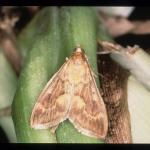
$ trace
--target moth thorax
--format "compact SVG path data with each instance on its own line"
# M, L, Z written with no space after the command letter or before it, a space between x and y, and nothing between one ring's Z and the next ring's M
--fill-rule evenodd
M85 74L85 69L83 65L71 65L68 69L68 76L69 82L76 85L77 84L78 84L83 81L83 78Z

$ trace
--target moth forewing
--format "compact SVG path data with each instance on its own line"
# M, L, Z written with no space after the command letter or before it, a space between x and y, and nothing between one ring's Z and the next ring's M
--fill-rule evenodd
M32 128L46 128L50 127L51 128L56 129L60 122L64 121L65 119L69 119L73 124L78 131L86 135L97 138L104 138L106 135L108 127L108 124L106 108L98 89L89 64L86 56L81 48L77 48L73 54L64 64L61 68L52 78L48 83L40 95L36 103L32 112L30 123Z
M61 95L63 85L64 86L62 82L61 81L60 74L62 75L64 71L68 61L70 60L66 60L66 61L59 70L60 71L56 72L48 82L40 94L34 107L32 111L31 117L30 120L30 125L32 128L39 129L45 129L50 127L56 127L58 124L66 119L66 112L65 115L61 112L59 115L60 115L59 119L55 120L51 120L54 115L58 115L53 113L59 112L59 107L64 107L61 109L64 109L64 112L68 110L66 109L65 111L65 107L60 104L62 106L57 107L57 104L60 105L58 104L60 103L56 103L57 98L56 96L57 94L59 98ZM55 112L54 110L55 107ZM59 85L61 86L58 86ZM43 119L45 120L42 120Z

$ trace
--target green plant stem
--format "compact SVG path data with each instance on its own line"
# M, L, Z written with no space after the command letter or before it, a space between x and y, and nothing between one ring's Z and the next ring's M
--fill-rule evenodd
M97 75L97 61L96 57L97 43L96 45L97 30L98 22L97 15L93 8L89 7L63 7L60 12L61 14L61 24L63 49L62 50L67 55L65 56L70 56L75 48L80 45L84 50L88 58L90 64L93 69L93 70ZM57 139L59 143L100 143L103 141L96 139L92 138L84 135L78 132L71 123L67 120L60 124L57 130L56 131ZM97 80L97 84L99 84L98 79Z
M28 43L24 45L27 52L23 54L26 59L23 70L22 70L17 91L15 97L13 104L13 119L15 123L15 127L17 135L18 142L56 142L55 136L50 133L50 130L35 130L30 128L29 123L30 118L32 109L36 101L38 96L44 87L46 83L65 61L65 57L69 57L72 53L75 48L80 45L84 49L87 56L90 64L93 69L94 73L97 74L97 58L96 54L97 46L96 40L97 38L98 20L97 15L93 8L89 7L67 7L61 8L60 13L60 19L59 16L59 12L57 8L52 8L48 7L43 9L45 15L39 14L40 18L43 16L43 20L39 19L40 21L38 28L38 33L35 33L33 28L32 35L36 35L36 39L32 42L25 41L31 44L29 51ZM92 138L84 135L78 132L71 123L67 120L60 124L56 131L56 135L58 143L100 143L104 141ZM36 22L33 21L30 25L31 29L33 26L31 24ZM96 80L98 85L99 85L98 77Z
M26 58L26 59L23 70L22 70L16 94L14 99L13 104L12 110L14 123L17 136L18 142L24 142L49 143L55 143L56 141L55 135L51 133L49 129L41 130L31 129L30 125L30 119L32 110L35 103L40 93L50 78L57 70L62 62L60 57L61 55L61 42L60 37L59 16L59 12L58 8L54 7L48 7L43 10L44 12L45 10L45 16L43 16L43 20L40 22L42 22L39 26L38 34L36 34L36 37L34 42Z
M25 60L26 55L27 57L28 50L29 52L32 48L33 43L36 42L35 37L42 33L43 28L45 27L44 25L46 21L45 21L47 19L44 17L49 16L46 14L48 13L47 10L48 9L50 8L45 8L47 9L43 9L38 12L33 18L25 27L18 36L17 39L18 43L20 47L20 52L22 56L23 60L24 63ZM45 20L44 19L42 18L45 18Z

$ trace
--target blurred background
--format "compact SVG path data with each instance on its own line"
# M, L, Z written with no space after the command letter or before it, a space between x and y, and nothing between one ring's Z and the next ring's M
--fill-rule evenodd
M14 21L14 31L16 35L20 35L19 34L23 29L30 21L39 10L45 8L43 7L35 6L19 7L15 6L11 7L1 6L0 9L0 22L3 22L5 16L7 15L11 18L15 18ZM133 46L136 44L135 43L141 47L146 51L149 53L150 51L150 41L149 43L150 36L150 32L142 31L141 31L142 29L139 31L142 32L144 33L136 34L137 33L133 34L132 32L127 32L123 34L117 33L119 34L115 35L112 34L113 37L114 35L114 40L119 44L126 47L128 45ZM120 8L121 11L119 11L114 15L117 16L122 16L128 19L129 21L134 22L139 21L144 22L148 20L150 20L150 7L131 7L128 14L126 11L126 10ZM0 125L0 143L6 142L10 142L9 141L4 131ZM96 7L97 10L107 14L106 12L111 11L108 13L112 14L111 9L108 7ZM106 19L104 19L104 24L105 22L109 29L110 28L110 24L107 22L110 22ZM120 7L116 8L112 11L118 11L116 10ZM149 29L146 30L150 30L150 26L149 25ZM128 9L128 7L125 8ZM148 26L144 27L147 28L147 27ZM112 31L109 32L112 33ZM139 32L138 31L134 31L137 32ZM103 17L106 18L108 17ZM1 29L0 31L1 33Z

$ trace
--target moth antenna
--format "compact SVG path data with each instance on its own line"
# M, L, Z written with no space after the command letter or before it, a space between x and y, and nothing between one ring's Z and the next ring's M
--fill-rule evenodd
M103 78L103 79L107 79L103 74L99 73L97 73L98 75L99 76Z

